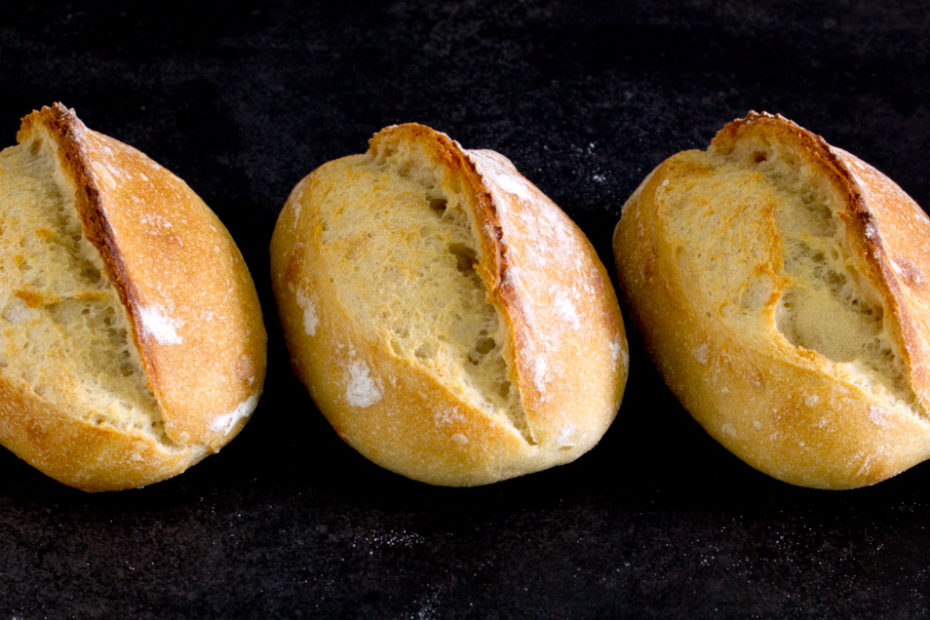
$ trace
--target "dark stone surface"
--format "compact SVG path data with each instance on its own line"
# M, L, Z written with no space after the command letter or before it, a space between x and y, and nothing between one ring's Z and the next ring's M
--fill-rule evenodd
M3 451L0 462L0 616L224 617L237 616L387 617L922 616L930 615L930 466L924 465L868 490L822 493L783 485L745 466L704 434L663 386L631 327L632 374L617 421L596 449L572 465L480 489L434 489L390 474L364 461L336 438L291 373L270 294L267 245L278 212L295 182L328 159L364 150L368 136L388 123L416 120L445 131L467 146L502 151L576 220L610 266L610 236L622 203L651 168L677 150L704 146L719 126L751 109L780 112L881 168L923 205L930 205L927 148L930 144L930 10L921 2L545 2L344 2L335 3L267 2L244 8L202 8L196 3L47 3L6 2L0 8L0 136L11 145L22 114L57 99L74 108L88 125L138 147L185 179L225 221L249 262L263 301L270 338L267 391L245 432L221 452L174 480L119 494L86 495L58 485Z

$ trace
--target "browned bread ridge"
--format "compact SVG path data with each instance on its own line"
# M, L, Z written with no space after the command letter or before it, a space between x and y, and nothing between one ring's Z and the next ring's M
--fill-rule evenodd
M620 282L654 361L679 401L712 436L751 465L783 481L811 487L847 488L873 484L930 457L930 377L928 373L930 322L930 219L902 189L873 167L783 117L754 112L723 127L705 151L686 151L667 159L646 178L625 205L613 241Z
M552 201L517 172L510 160L492 151L466 150L445 135L417 123L384 128L371 139L369 152L328 162L303 179L292 192L277 222L271 245L273 285L294 368L339 436L375 463L406 476L433 484L456 486L484 484L572 461L597 443L616 415L627 373L627 346L618 304L607 273L586 237Z
M91 492L142 486L175 475L227 443L240 430L257 403L264 379L266 338L255 288L237 247L218 218L183 181L134 148L87 128L72 111L57 103L24 117L16 145L0 152L0 404L0 442L24 460L63 483Z

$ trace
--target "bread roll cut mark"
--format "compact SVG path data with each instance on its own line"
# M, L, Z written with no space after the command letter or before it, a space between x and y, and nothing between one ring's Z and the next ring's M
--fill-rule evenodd
M586 308L586 298L596 298L599 290L586 267L582 250L575 240L573 225L559 208L540 208L539 201L548 199L536 187L520 174L507 158L493 151L478 149L467 152L495 204L506 205L515 202L522 204L519 209L504 209L498 212L499 224L496 234L505 256L501 284L502 289L534 291L535 302L527 303L528 297L520 296L512 300L513 306L534 337L525 344L524 355L533 360L528 372L539 402L548 402L553 391L558 391L565 368L558 363L559 352L567 341L579 338L583 327L579 308ZM613 363L621 363L618 348ZM509 248L520 248L515 252L509 252ZM549 278L557 272L560 278Z
M882 296L860 271L845 239L846 227L837 214L847 198L823 181L817 181L793 154L760 141L752 141L726 156L726 165L750 173L762 173L777 197L773 214L780 246L781 276L786 284L780 292L775 309L776 328L794 346L816 352L831 361L851 366L850 377L865 389L904 404L924 417L928 416L909 384L894 338L887 331ZM756 282L753 289L746 290L740 303L745 307L756 307L768 291L766 283Z
M105 268L101 256L83 234L83 228L74 204L73 187L56 172L54 146L38 138L0 152L0 195L4 195L4 225L0 241L0 351L5 362L0 368L5 380L22 383L45 400L67 411L87 411L87 422L152 435L168 449L177 447L165 434L159 407L149 385L132 335L130 320L112 283L104 276Z
M464 193L458 174L434 165L426 154L409 145L382 145L377 152L356 157L339 187L319 187L321 246L328 264L343 265L347 274L342 305L358 325L385 325L381 334L395 355L435 376L442 385L471 406L488 411L519 432L528 443L534 443L518 390L511 381L510 344L503 317L490 300L489 291L477 268L482 259L470 212L477 198ZM346 369L347 403L359 406L371 405L384 389L360 360L350 360Z

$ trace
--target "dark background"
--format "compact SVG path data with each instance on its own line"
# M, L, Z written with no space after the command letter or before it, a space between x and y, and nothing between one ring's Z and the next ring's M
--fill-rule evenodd
M885 171L921 204L930 207L930 71L930 4L914 2L460 2L266 2L243 8L182 3L2 3L0 10L0 137L12 145L20 116L57 99L74 108L87 125L137 147L185 179L224 220L253 270L269 332L269 370L263 397L249 425L228 447L176 479L133 491L88 496L51 481L6 452L0 452L0 617L147 616L482 617L745 616L928 616L930 610L930 464L871 488L847 492L811 491L782 484L747 467L707 437L664 388L630 324L632 372L616 423L595 450L571 465L479 489L437 489L379 470L340 442L291 373L270 292L267 247L277 214L296 181L326 160L365 150L367 137L386 124L416 120L448 133L467 147L500 150L578 222L613 272L610 237L622 204L647 172L674 151L705 146L719 126L751 109L780 112Z

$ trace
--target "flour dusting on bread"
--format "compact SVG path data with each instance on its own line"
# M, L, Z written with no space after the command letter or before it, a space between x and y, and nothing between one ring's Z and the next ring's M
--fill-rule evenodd
M142 325L144 334L162 344L179 344L183 342L182 337L178 334L178 330L181 326L181 322L169 316L163 307L156 305L147 306L137 306L137 313Z
M298 304L303 311L303 325L306 333L311 336L315 335L319 320L316 303L313 298L302 290L296 290L296 299Z
M351 360L347 368L346 387L345 397L350 406L362 408L369 407L381 400L381 389L373 377L367 364L360 360Z
M239 422L249 417L257 405L259 395L256 394L241 402L230 412L216 416L211 423L211 429L227 436Z

